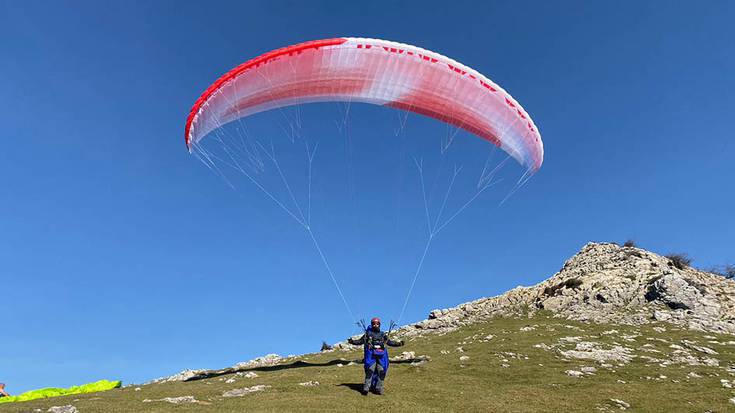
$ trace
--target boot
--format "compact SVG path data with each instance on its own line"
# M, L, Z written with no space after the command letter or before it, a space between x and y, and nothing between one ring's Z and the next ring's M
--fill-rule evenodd
M378 395L383 395L384 393L384 388L383 381L381 380L379 380L374 388L374 393Z

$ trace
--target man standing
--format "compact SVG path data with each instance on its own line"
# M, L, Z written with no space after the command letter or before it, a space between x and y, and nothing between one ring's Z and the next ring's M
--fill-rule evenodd
M10 394L7 393L4 388L5 388L5 384L4 383L0 383L0 397L10 397Z
M404 341L395 341L390 339L387 333L381 331L380 326L380 319L376 317L371 320L371 327L367 328L365 332L361 338L354 340L349 337L348 342L354 345L364 345L364 359L365 379L362 394L367 395L372 387L376 394L382 395L384 393L383 382L387 373L389 362L388 352L386 346L400 347L404 345Z

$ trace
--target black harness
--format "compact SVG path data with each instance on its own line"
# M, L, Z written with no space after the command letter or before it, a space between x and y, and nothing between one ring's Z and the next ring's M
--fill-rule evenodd
M370 350L384 350L386 345L387 337L386 333L380 332L375 332L371 330L368 332L366 332L366 344Z

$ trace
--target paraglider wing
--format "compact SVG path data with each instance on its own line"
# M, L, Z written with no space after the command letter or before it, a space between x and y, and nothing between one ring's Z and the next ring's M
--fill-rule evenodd
M222 76L203 93L192 108L186 123L185 138L189 150L209 133L227 123L260 112L296 104L331 101L358 102L387 106L428 116L458 127L487 140L501 148L532 172L539 169L543 161L543 145L538 130L528 114L507 92L478 72L445 56L413 46L384 40L356 38L334 38L303 43L269 52L244 63Z

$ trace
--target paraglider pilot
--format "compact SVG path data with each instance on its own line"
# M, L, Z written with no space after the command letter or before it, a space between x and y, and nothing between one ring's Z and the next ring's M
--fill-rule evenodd
M362 394L367 395L371 388L378 394L382 395L384 393L383 382L386 376L389 364L389 358L386 346L398 347L404 345L404 341L395 341L390 339L387 333L381 331L380 319L376 317L371 320L371 326L365 330L363 336L358 339L349 338L348 343L355 345L364 345L364 361L365 379Z

